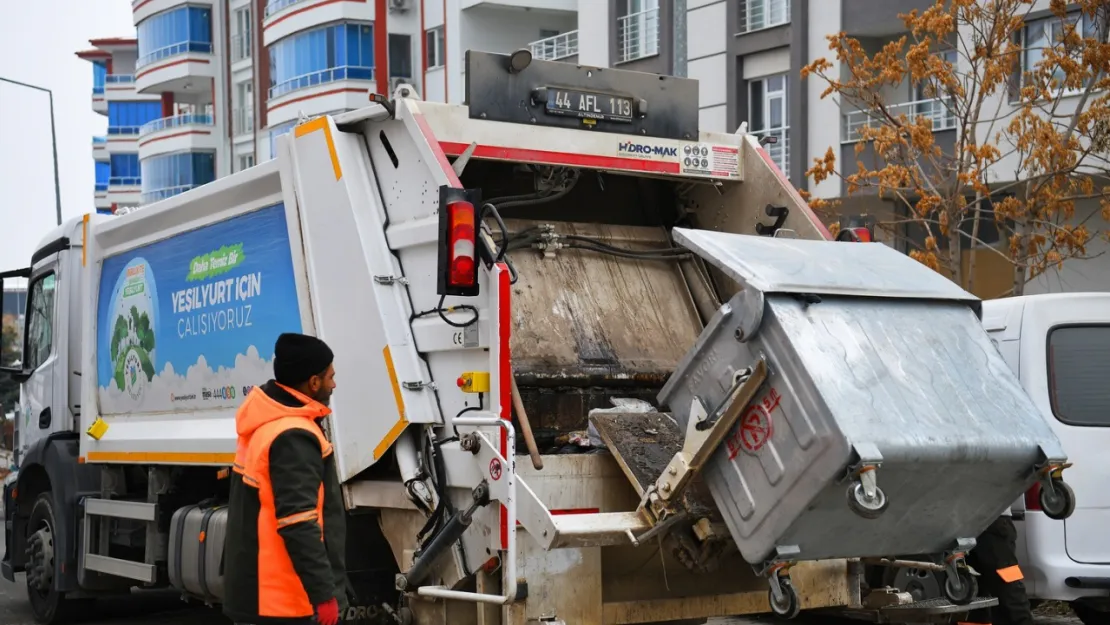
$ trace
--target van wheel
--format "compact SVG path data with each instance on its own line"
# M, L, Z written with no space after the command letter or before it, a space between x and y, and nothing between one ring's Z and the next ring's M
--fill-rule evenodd
M1110 612L1101 611L1087 604L1077 601L1073 601L1069 604L1078 619L1085 625L1105 624L1110 617Z
M28 535L25 552L27 557L26 574L26 585L29 599L36 622L45 625L59 625L68 621L78 612L73 601L67 601L65 595L56 590L55 569L55 542L56 528L52 494L48 491L38 495L31 510L27 528Z

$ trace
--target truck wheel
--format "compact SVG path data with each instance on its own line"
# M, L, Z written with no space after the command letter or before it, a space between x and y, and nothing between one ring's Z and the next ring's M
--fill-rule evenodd
M44 625L56 625L65 622L73 616L72 601L67 601L64 595L56 590L55 577L55 537L56 527L52 496L49 491L40 494L35 501L30 514L27 529L28 533L26 551L27 560L26 571L26 582L28 595L36 621Z

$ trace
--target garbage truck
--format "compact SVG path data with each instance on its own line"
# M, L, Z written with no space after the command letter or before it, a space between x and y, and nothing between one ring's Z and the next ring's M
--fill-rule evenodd
M1024 491L1039 482L1045 511L1063 518L1073 504L1062 474L1066 453L979 326L979 300L863 232L844 231L834 239L753 135L700 131L697 82L689 79L469 51L464 105L425 102L406 84L352 112L305 119L276 143L274 159L123 216L88 215L62 224L37 247L29 266L0 275L28 279L29 299L20 364L5 371L21 383L16 470L4 483L4 579L21 573L39 622L60 623L100 596L168 586L190 601L222 602L229 473L236 452L236 410L246 394L273 377L274 340L285 331L319 336L334 348L337 386L326 425L347 512L346 562L352 590L344 620L432 625L618 624L683 621L767 612L791 619L802 610L837 610L877 621L946 621L997 600L977 595L976 574L964 559L978 534ZM923 599L883 582L890 569L916 569L939 580L946 597Z

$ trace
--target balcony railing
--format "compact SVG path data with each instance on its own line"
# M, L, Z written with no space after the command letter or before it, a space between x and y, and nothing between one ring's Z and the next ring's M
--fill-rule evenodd
M92 89L92 93L95 95L103 95L105 91L105 87L102 85L98 86L94 85Z
M253 108L247 107L237 108L233 110L233 131L234 135L240 135L249 134L254 131L254 113Z
M95 192L106 192L108 188L109 184L108 182L96 182L94 186Z
M618 19L618 62L627 62L655 55L659 53L659 8L655 8L623 16Z
M92 139L94 145L104 145L107 141L107 137L98 136L94 136Z
M231 37L231 47L232 63L252 58L252 50L250 33L237 33Z
M212 53L212 43L199 41L187 41L163 47L153 51L139 58L136 63L136 68L141 68L163 59L188 53Z
M154 190L142 193L140 202L143 204L147 204L155 202L175 196L197 187L198 185L188 184L190 185L181 185Z
M109 178L108 184L110 187L115 186L141 186L141 176L114 176Z
M138 135L140 130L141 126L109 126L107 130L108 135Z
M140 127L139 133L140 137L159 131L194 125L213 125L213 119L211 115L203 114L194 114L190 113L167 117L151 121Z
M579 31L575 30L532 42L529 45L533 58L544 60L557 60L577 55L579 51L578 36Z
M134 74L110 74L105 77L105 84L130 84L134 82Z
M284 9L295 4L305 1L303 0L268 0L265 11L265 16L267 17Z
M740 33L744 33L782 25L789 23L791 18L790 13L791 0L739 0L739 12L738 21Z
M295 77L276 84L269 89L269 98L273 99L297 90L341 80L374 80L374 71L372 67L343 66L310 73Z
M785 128L777 128L751 132L752 135L761 138L769 136L777 139L777 143L767 144L763 146L772 160L784 174L789 175L790 152L789 127Z
M887 106L887 110L891 117L897 118L904 114L909 123L915 123L920 116L932 120L933 132L956 129L956 114L951 108L951 98L936 98ZM861 129L867 127L876 128L888 122L876 112L864 111L851 111L843 114L842 125L842 142L855 142L861 139Z

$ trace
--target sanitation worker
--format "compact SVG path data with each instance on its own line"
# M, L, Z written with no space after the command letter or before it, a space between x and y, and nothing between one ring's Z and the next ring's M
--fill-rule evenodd
M345 570L345 517L331 446L319 423L330 414L329 401L335 386L332 350L321 340L301 334L282 334L275 344L274 379L251 391L235 415L238 441L235 463L230 474L230 495L224 569L226 589L223 612L238 624L262 625L267 623L336 625L346 610L348 581Z
M1017 535L1009 506L1002 513L976 540L976 545L968 555L968 562L979 574L980 595L992 596L998 599L998 606L970 613L966 622L996 625L1034 625L1032 610L1023 582L1023 576L1018 563L1016 548Z

